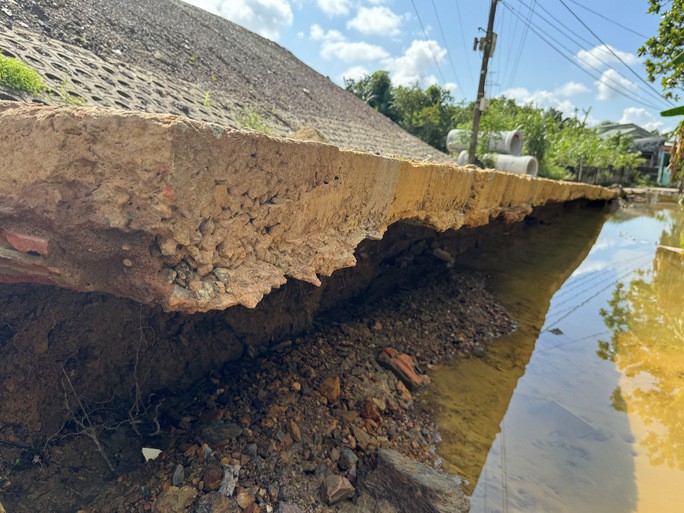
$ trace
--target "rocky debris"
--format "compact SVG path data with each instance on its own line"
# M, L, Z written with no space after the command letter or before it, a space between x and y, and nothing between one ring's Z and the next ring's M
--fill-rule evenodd
M321 384L319 388L319 392L329 403L333 403L337 402L340 396L341 391L340 386L340 380L339 376L331 376L324 379Z
M397 350L388 346L382 350L378 358L379 363L393 371L403 382L406 386L412 390L416 390L425 384L429 383L429 379L426 375L418 374L416 366L411 356L404 354L399 354Z
M208 375L194 387L178 397L167 396L162 435L158 442L166 450L140 470L144 476L123 474L121 480L107 486L87 510L101 512L147 513L171 488L193 487L198 495L195 513L274 512L281 501L306 512L366 513L370 511L391 511L359 495L355 500L362 505L369 501L367 511L347 499L328 507L321 495L321 482L334 474L346 479L358 491L362 485L363 463L379 448L391 448L433 467L438 462L434 444L438 441L433 412L422 400L423 388L412 394L394 372L378 363L378 352L389 346L410 357L416 368L429 370L430 366L452 356L471 354L474 348L510 331L514 325L504 310L495 303L478 275L445 270L441 263L435 269L433 255L426 256L432 263L427 271L393 288L393 294L354 301L318 320L316 330L279 343L265 354L236 362ZM37 475L25 482L21 472L11 480L19 486L44 486ZM173 487L173 477L179 464L184 468L185 477L181 487ZM335 402L321 393L321 384L328 380L334 393ZM26 509L12 507L12 513L46 510L29 501ZM57 512L74 511L65 501L65 507L49 506ZM225 478L228 497L218 493ZM94 461L102 459L91 446Z
M225 465L223 471L223 479L221 483L219 488L218 493L224 496L229 497L233 495L238 479L240 471L240 465L235 464L233 465Z
M346 471L350 470L357 465L359 459L355 452L351 449L347 447L343 447L340 452L340 456L338 460L338 465L341 470Z
M274 513L303 513L303 511L297 506L293 504L286 502L282 501L278 503Z
M194 513L237 513L239 510L238 506L228 498L216 492L212 492L200 497L195 508Z
M197 491L194 487L186 486L180 488L173 486L171 486L164 492L160 496L156 502L156 506L158 513L185 513L195 500L197 496Z
M209 492L212 491L216 491L219 489L224 478L224 472L221 468L215 467L210 467L205 470L203 476L204 490Z
M467 513L469 509L469 500L461 488L461 482L459 478L436 470L420 462L414 461L394 450L386 449L380 449L377 453L373 467L365 472L360 480L362 488L373 497L387 500L391 504L399 511L409 511L413 513Z
M177 464L172 476L172 484L177 487L180 487L183 483L185 479L185 470L182 464Z
M354 487L349 480L344 477L333 474L327 477L322 481L320 491L321 496L327 505L332 505L344 500L349 499L354 497L356 492Z

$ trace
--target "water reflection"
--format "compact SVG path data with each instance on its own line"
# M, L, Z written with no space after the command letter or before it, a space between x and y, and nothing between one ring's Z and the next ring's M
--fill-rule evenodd
M444 440L440 450L446 468L468 479L473 512L599 512L603 513L684 511L684 468L684 318L682 259L670 250L655 250L658 245L681 246L684 217L674 204L658 204L616 213L601 229L602 216L583 212L550 226L536 227L508 246L474 254L465 264L492 273L491 280L501 300L522 326L515 334L496 342L483 358L463 361L435 372L436 397L442 412L439 421Z
M616 409L638 416L648 427L647 433L639 440L639 445L645 449L651 464L656 466L665 464L684 471L684 299L684 256L672 248L684 246L684 216L675 217L668 212L659 212L658 219L668 227L661 235L652 268L638 272L628 283L618 283L606 309L600 310L606 325L612 332L611 341L599 341L598 356L614 361L623 376L622 384L614 393Z

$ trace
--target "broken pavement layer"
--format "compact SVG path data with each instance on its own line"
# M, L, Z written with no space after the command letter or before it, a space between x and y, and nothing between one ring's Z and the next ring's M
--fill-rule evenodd
M274 138L254 132L244 132L178 117L109 110L35 106L3 102L0 111L0 281L50 284L82 291L101 291L188 313L226 308L238 304L253 308L271 290L284 284L288 277L319 284L319 277L356 264L354 250L363 239L380 239L388 226L404 219L440 231L485 225L492 219L502 217L508 222L520 221L536 206L582 199L611 200L615 193L600 187L436 164L424 164L347 151L328 145Z

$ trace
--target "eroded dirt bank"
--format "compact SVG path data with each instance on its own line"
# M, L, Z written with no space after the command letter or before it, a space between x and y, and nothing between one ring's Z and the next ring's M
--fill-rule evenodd
M0 281L52 284L80 291L100 291L185 313L221 310L236 305L254 308L265 296L291 279L320 285L320 278L357 263L353 252L363 240L380 239L391 224L407 221L440 231L485 225L501 216L510 223L523 219L535 207L582 199L610 200L616 192L600 187L441 164L420 163L342 150L330 145L273 138L253 132L242 132L185 118L100 109L57 108L0 101Z
M453 256L478 244L510 236L529 225L551 221L574 205L538 208L526 222L509 225L501 221L483 227L439 234L420 226L401 224L391 227L383 241L366 242L357 249L358 266L334 273L320 288L294 281L270 296L255 310L237 309L193 316L165 313L123 299L27 285L3 285L0 351L0 373L3 377L0 414L0 501L13 511L156 511L239 511L240 505L253 511L269 511L283 502L314 512L328 507L320 484L330 474L349 479L357 504L345 499L331 507L339 511L393 511L389 502L377 510L378 489L365 491L363 464L370 465L378 447L388 447L432 465L436 440L432 416L421 401L420 386L411 387L434 362L465 353L511 330L514 323L486 292L483 278L448 268ZM416 365L413 376L386 369L388 347L409 356ZM240 465L236 489L229 500L217 492L227 471ZM165 450L161 458L141 467L140 448L147 445Z

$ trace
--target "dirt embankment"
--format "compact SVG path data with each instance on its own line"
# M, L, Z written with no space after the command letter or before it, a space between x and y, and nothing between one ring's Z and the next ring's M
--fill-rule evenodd
M374 511L364 501L374 502L364 479L378 447L391 447L418 460L434 464L437 438L430 413L419 397L424 371L444 358L464 354L512 329L511 320L484 289L482 277L460 274L449 268L452 258L464 250L525 229L525 224L493 223L483 228L438 234L421 226L395 225L382 241L364 243L357 251L359 266L334 273L320 288L294 281L270 296L254 310L238 309L189 317L182 314L167 314L122 299L25 285L4 285L0 350L3 406L0 410L0 459L3 465L0 501L14 511L147 511L151 506L162 512L193 510L212 500L238 511L237 501L253 501L263 512L283 501L311 512L327 505L321 483L346 478L354 489L357 506L345 499L333 507L335 511ZM226 472L237 467L237 486L230 498L217 496ZM163 448L162 458L141 468L141 446ZM551 218L568 207L556 206L535 210L536 217ZM188 508L164 509L164 505L183 497L189 497ZM122 477L114 482L108 464ZM319 313L338 303L337 308L322 317Z
M177 311L193 312L223 309L239 304L253 308L267 294L291 278L319 285L319 277L356 264L354 250L362 240L381 238L389 225L405 219L440 231L484 225L501 216L511 223L522 219L536 206L582 199L612 199L614 192L599 187L497 172L399 160L341 150L330 145L273 138L171 116L156 116L98 109L50 108L0 102L0 201L4 207L0 212L0 281L28 281L59 285L77 290L106 292Z

